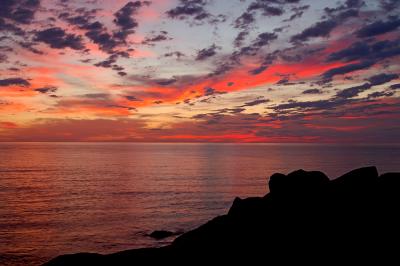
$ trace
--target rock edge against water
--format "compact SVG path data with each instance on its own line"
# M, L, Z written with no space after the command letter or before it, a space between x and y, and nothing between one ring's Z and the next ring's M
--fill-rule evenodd
M152 265L157 263L190 265L202 263L247 261L245 265L272 262L314 262L324 265L328 262L366 261L373 257L381 260L389 258L398 260L399 249L400 173L387 173L379 176L376 167L367 167L354 170L331 181L323 172L298 170L286 175L277 173L271 176L269 182L269 193L263 197L256 197L244 199L236 198L227 214L217 217L203 225L176 238L172 244L164 247L129 250L107 255L84 253L60 256L48 262L45 266L74 265Z

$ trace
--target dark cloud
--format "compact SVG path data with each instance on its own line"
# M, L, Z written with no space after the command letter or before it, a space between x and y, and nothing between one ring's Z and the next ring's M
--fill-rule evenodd
M101 99L106 100L111 98L111 95L107 93L91 93L89 94L85 94L80 96L80 97L92 99Z
M303 6L297 7L293 7L292 10L294 13L287 19L283 20L283 22L289 22L294 20L294 19L302 17L303 14L305 10L309 9L310 6L309 5L305 5Z
M249 25L253 23L255 21L254 14L251 12L245 11L247 12L245 12L235 20L234 25L235 28L247 29Z
M24 48L33 53L40 55L44 54L43 52L34 47L37 44L33 42L18 42L19 45Z
M359 93L363 92L375 86L384 84L400 77L396 74L389 74L381 73L383 74L379 74L372 76L366 80L370 81L368 82L358 86L354 86L343 90L337 93L336 96L337 97L346 99L355 97L359 95ZM376 98L378 94L373 94L372 98L373 97L376 96ZM391 93L389 93L385 95L389 95Z
M390 12L394 10L399 9L400 6L399 5L398 0L381 0L379 1L381 6L385 11Z
M301 93L304 94L322 94L323 92L319 89L308 89L306 90L305 90Z
M396 84L394 84L390 86L390 89L395 90L400 89L400 83Z
M114 70L116 70L118 72L123 72L121 71L125 69L122 67L117 65L116 63L118 59L118 58L122 57L125 58L129 58L129 54L127 52L121 51L120 52L116 52L110 55L106 60L99 62L95 64L94 65L98 67L111 68Z
M338 106L349 103L350 100L344 99L338 99L334 100L325 100L309 101L305 101L301 102L293 101L288 103L280 104L272 108L278 113L283 110L294 109L310 109L325 110L337 107Z
M328 62L339 61L337 60L348 62L358 60L374 61L376 62L388 58L400 55L400 39L396 39L394 40L385 40L372 43L361 42L357 42L344 49L334 53L330 54L327 59Z
M179 59L180 59L180 58L185 56L185 54L179 51L176 51L172 52L166 53L165 52L164 57L173 57L173 56Z
M87 10L82 8L75 12L79 13L79 15L72 15L66 11L58 16L72 25L78 26L81 29L85 29L85 36L98 45L101 50L111 54L115 53L114 49L118 46L126 44L126 39L130 34L134 33L134 29L138 27L138 23L134 17L142 6L150 5L150 1L136 1L134 2L129 2L126 4L114 14L115 19L113 21L118 27L118 29L111 32L106 28L104 24L98 21L93 21L96 17L95 15L98 10Z
M126 95L128 96L124 96L127 100L132 101L142 101L136 97L131 95Z
M263 15L266 16L279 16L283 14L284 12L284 10L280 7L269 5L271 4L266 1L258 0L258 1L251 3L248 8L248 11L259 10L261 10Z
M0 86L2 87L6 86L10 86L14 85L26 87L30 86L30 82L28 80L21 78L8 78L4 79L0 79Z
M56 92L58 89L57 87L53 86L45 86L47 87L43 87L35 89L35 91L36 91L43 94L52 93Z
M177 19L185 19L189 17L193 18L194 20L198 20L200 21L205 19L211 16L211 14L206 11L205 8L207 1L205 0L179 0L179 5L176 7L167 11L166 13L170 18Z
M105 60L97 63L96 62L95 66L100 67L109 68L113 67L113 64L114 66L117 60L118 56L114 55L112 55L110 56Z
M334 76L339 75L345 74L358 70L360 70L368 68L375 64L375 62L373 61L364 61L357 63L347 64L347 65L335 68L333 68L327 71L322 74L323 78L328 81L332 79Z
M85 47L81 36L73 34L69 34L59 27L55 27L44 30L36 32L35 37L35 41L42 42L48 44L52 48L61 49L66 48L70 48L76 50L83 50Z
M113 52L112 50L118 45L122 43L121 36L117 38L112 34L109 33L106 28L102 23L98 21L92 22L95 17L93 16L92 12L86 13L89 11L84 11L85 15L73 16L68 13L64 13L60 14L59 18L65 20L71 24L80 28L81 29L86 30L85 35L88 38L94 43L98 45L101 50L111 53Z
M374 98L389 97L393 96L396 93L393 91L378 91L380 92L376 92L369 94L368 94L367 98L370 99Z
M244 103L241 107L246 107L258 105L269 102L271 100L267 99L258 99L248 102Z
M257 38L253 43L253 47L262 47L267 45L272 41L278 38L276 33L265 32L260 34L259 34Z
M137 1L133 2L129 2L123 7L114 14L115 18L114 23L120 27L122 31L127 31L136 28L138 25L137 21L131 16L135 14L136 14L141 7L145 5L149 5L151 3L148 1Z
M375 42L370 43L364 42L365 43L359 42L354 43L347 48L333 53L328 56L327 59L328 62L337 61L352 62L356 60L360 62L355 63L351 63L344 66L331 69L327 71L322 75L328 82L333 76L337 75L349 73L353 71L365 69L370 67L376 63L387 58L389 58L400 55L400 42L399 38L394 40L386 40Z
M368 77L368 82L369 80L370 84L374 86L383 84L391 81L400 77L399 76L398 74L389 74L381 73L383 74L378 74L373 76L369 78Z
M373 86L369 83L365 83L361 85L348 88L341 91L336 94L337 97L344 98L344 99L351 98L356 96L360 93L371 88Z
M268 66L266 65L262 65L258 67L249 71L249 74L253 75L257 75L262 73L263 72L267 69L268 69Z
M34 18L36 12L40 6L40 0L21 0L17 1L13 0L1 0L0 5L0 18L6 18L20 24L29 24Z
M285 9L284 4L295 4L301 2L295 0L289 1L267 0L269 1L261 0L256 0L253 2L251 2L246 11L242 13L239 17L235 19L234 24L235 28L247 29L251 24L255 22L255 16L257 11L261 11L261 15L269 17L274 16L280 16L285 13ZM301 17L302 13L307 7L293 7L292 9L295 13L295 17Z
M235 51L232 55L231 58L234 60L238 60L241 56L248 55L252 56L257 54L258 51L263 47L268 45L274 40L278 38L278 35L275 33L265 32L260 34L259 34L256 39L254 39L250 45L242 47L239 51Z
M325 37L329 36L330 32L339 24L334 20L330 19L330 20L321 21L308 28L307 28L300 33L291 37L291 42L302 42L306 41L311 38L318 37Z
M169 37L168 36L168 32L164 31L161 31L160 34L154 36L146 37L142 42L142 44L150 45L154 45L154 43L169 40L173 39Z
M274 61L277 57L278 51L274 51L276 52L265 55L261 64L259 67L251 70L248 72L252 75L257 75L265 71Z
M362 38L366 37L370 37L379 35L392 31L396 30L400 25L400 18L396 17L389 17L391 18L387 21L385 21L379 20L370 24L369 24L362 28L356 33L358 37Z
M361 0L347 0L345 3L333 8L328 7L324 8L324 10L328 16L332 16L331 17L336 15L340 12L352 10L357 10L363 6L365 6L365 2Z
M307 41L311 38L320 37L328 37L334 28L343 23L347 19L351 17L355 17L359 15L358 9L354 9L351 7L359 6L360 1L347 1L345 6L340 7L332 9L326 8L325 11L329 16L331 18L320 21L309 27L303 30L302 32L291 37L290 41L294 43L303 42Z
M354 43L349 47L334 53L330 54L327 59L328 62L336 61L341 60L349 62L350 61L357 60L364 57L368 56L371 52L371 48L370 48L369 44L368 44L364 42L358 42Z
M167 86L172 84L178 81L174 78L170 78L172 79L163 79L155 80L155 82L159 85L163 86Z
M241 47L243 44L243 42L248 35L250 33L247 31L241 31L241 33L240 31L234 40L234 46L237 48Z
M213 88L209 87L205 87L207 88L204 88L204 92L203 96L211 96L219 94L223 94L227 93L225 92L218 91Z
M203 50L198 51L196 58L197 61L201 61L213 56L216 55L218 49L221 49L221 47L217 46L214 44L210 46L210 47L202 49Z

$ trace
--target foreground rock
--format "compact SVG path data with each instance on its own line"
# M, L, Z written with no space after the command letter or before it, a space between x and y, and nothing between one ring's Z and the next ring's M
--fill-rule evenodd
M165 230L156 230L149 234L149 237L153 238L157 240L159 240L167 238L179 234L177 233Z
M379 257L381 264L384 259L396 259L399 252L400 173L390 173L379 176L375 166L354 170L332 181L322 172L308 172L300 169L287 175L279 174L272 175L269 182L270 193L263 197L242 199L236 197L228 214L217 217L196 229L183 234L174 240L172 244L165 247L130 250L107 255L85 253L59 256L44 265L152 265L156 263L193 265L198 263L233 262L246 261L246 265L253 264L262 264L279 261L280 265L286 262L316 263L323 265L335 261L339 263L366 261L373 257Z

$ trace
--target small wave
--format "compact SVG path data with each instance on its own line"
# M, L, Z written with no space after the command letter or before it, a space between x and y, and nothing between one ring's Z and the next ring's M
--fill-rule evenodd
M34 172L44 172L55 171L57 170L41 169L0 169L0 173L17 173Z

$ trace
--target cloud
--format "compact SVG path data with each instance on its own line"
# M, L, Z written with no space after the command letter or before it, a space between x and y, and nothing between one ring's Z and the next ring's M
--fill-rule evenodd
M197 61L202 61L206 59L215 55L216 55L217 52L216 51L222 48L218 46L217 46L214 44L210 46L210 47L202 49L199 51L198 52L196 58Z
M173 52L169 52L164 54L164 57L173 57L173 56L179 59L180 59L180 58L185 56L185 54L179 51L175 51Z
M277 55L278 53L276 50L276 52L265 55L262 62L260 66L256 68L249 71L249 74L253 75L257 75L260 74L266 70L269 66L273 64L273 62L277 59Z
M124 96L127 100L132 101L141 101L141 100L134 96L130 95L125 95L127 96Z
M207 88L204 88L204 94L202 95L206 96L210 96L218 94L224 94L227 92L222 92L218 91L213 88L209 87L205 87Z
M329 36L330 32L339 24L334 20L324 20L326 21L322 21L318 22L310 27L303 30L302 32L291 37L291 42L302 42L306 41L311 38L318 37L325 37Z
M141 7L150 5L150 1L137 1L133 2L129 2L116 12L114 14L114 19L113 21L118 28L111 33L101 21L93 21L96 17L96 9L92 10L80 9L81 15L74 16L67 12L62 13L58 16L72 25L78 26L81 29L86 29L85 36L99 46L101 50L111 54L115 53L114 49L118 46L126 44L126 39L130 34L134 33L134 30L138 27L138 23L134 16L138 12Z
M342 98L351 98L357 96L358 96L358 94L371 88L374 86L381 85L390 81L398 78L399 76L396 74L389 74L381 73L383 74L378 74L371 77L367 79L369 82L358 86L354 86L343 90L337 93L336 96ZM372 98L373 97L378 97L376 96L380 94L373 94Z
M390 74L382 73L373 76L369 78L368 79L371 85L375 86L376 85L380 85L391 81L400 77L399 76L398 74Z
M309 9L310 5L303 5L305 6L295 7L294 7L291 9L294 13L287 19L283 20L283 22L289 22L295 20L297 18L298 18L302 17L305 10Z
M261 0L258 0L258 1L251 3L248 8L248 11L259 10L261 10L263 15L266 16L279 16L283 14L284 12L284 10L280 7L272 6L268 3Z
M379 92L374 92L370 94L368 94L367 98L370 99L384 97L390 97L394 95L396 93L393 91L377 91Z
M43 94L50 93L48 92L52 93L56 92L58 89L57 87L53 86L49 86L45 87L37 88L34 90L36 91Z
M21 0L17 1L13 0L2 0L0 6L0 18L6 18L18 23L25 24L29 24L34 18L36 12L40 6L40 0Z
M35 41L42 42L48 44L52 48L58 49L69 48L76 50L83 50L85 47L81 36L73 34L69 34L59 27L55 27L44 30L36 32L35 37Z
M115 17L114 22L121 29L118 31L113 33L113 38L118 39L124 42L129 34L134 33L134 29L138 27L138 23L132 15L136 14L141 7L150 5L152 3L149 1L137 1L133 2L129 2L114 14Z
M357 9L351 8L359 5L360 1L347 1L347 5L332 9L326 8L325 10L330 18L325 20L316 22L315 24L305 29L300 33L292 36L290 40L293 43L299 43L307 41L312 38L321 37L328 37L332 31L334 29L345 21L349 18L354 17L358 17L359 13Z
M160 34L153 36L146 37L142 42L142 44L150 45L154 45L154 43L169 40L173 39L167 36L168 32L164 31L161 31Z
M347 64L347 65L339 67L333 68L323 73L322 76L323 76L325 80L329 80L333 78L334 76L339 75L346 74L351 72L368 68L375 64L375 62L373 61L361 61L363 62L357 63Z
M258 99L248 102L245 103L241 106L244 107L254 106L269 102L271 100L267 99Z
M375 36L383 34L392 31L396 30L400 25L400 18L396 17L390 17L389 21L385 21L379 20L367 25L366 26L362 28L356 33L358 37L362 38Z
M366 61L373 61L377 62L384 59L400 55L400 39L395 39L393 40L384 40L370 43L362 42L357 42L352 44L348 47L341 50L333 53L328 56L327 62L337 61L341 61L348 62L357 60Z
M175 83L176 81L177 83L177 79L173 78L169 79L163 79L155 80L156 84L163 86L167 86Z
M301 93L304 94L322 94L323 92L319 89L308 89L306 90L305 90Z
M390 86L390 89L395 90L400 89L400 83L398 84L394 84Z
M370 45L364 42L356 42L349 46L349 47L339 51L333 53L328 56L327 61L328 62L336 61L340 60L347 61L347 62L356 60L369 56L371 52L371 48Z
M179 5L174 8L171 9L166 12L167 16L174 19L185 19L189 17L191 17L195 20L199 20L200 21L205 19L209 17L211 15L205 9L207 2L206 0L179 0Z
M242 47L240 50L233 52L231 56L231 60L236 61L237 61L243 56L253 56L257 54L260 50L262 48L265 46L269 45L270 43L278 38L278 35L275 33L268 32L265 32L258 34L257 38L254 39L250 45ZM265 61L270 61L274 55L272 53L265 56ZM267 64L262 64L265 65Z
M360 93L371 88L373 86L369 83L364 83L364 84L357 86L351 87L343 90L337 93L336 96L341 98L345 98L345 99L354 97L358 95Z
M394 10L399 9L398 0L381 0L379 1L381 6L384 10L389 12Z
M26 87L30 86L30 82L28 80L21 78L8 78L4 79L0 79L0 87L10 86L14 85Z
M247 31L241 31L241 33L240 31L234 40L234 46L237 48L241 47L243 44L243 42L245 39L249 34L249 32Z
M247 29L249 25L256 21L253 13L247 11L245 12L235 20L234 25L235 28Z

